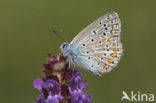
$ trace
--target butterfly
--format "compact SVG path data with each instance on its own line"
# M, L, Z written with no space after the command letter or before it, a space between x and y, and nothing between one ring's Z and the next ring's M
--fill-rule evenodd
M117 13L115 12L111 12L101 17L100 17L84 29L80 32L77 35L71 42L72 43L66 43L66 42L61 45L60 48L64 56L68 58L69 63L70 63L84 69L89 71L96 75L100 76L105 73L109 72L114 68L116 67L123 53L122 45L120 41L121 23Z

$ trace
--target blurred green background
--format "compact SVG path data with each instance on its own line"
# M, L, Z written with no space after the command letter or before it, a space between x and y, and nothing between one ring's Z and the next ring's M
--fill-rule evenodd
M88 80L88 84L85 90L88 93L92 93L93 98L92 103L121 103L122 92L123 90L129 93L133 90L135 92L139 91L142 93L156 93L156 70L155 66L156 62L156 47L155 49L156 41L156 5L155 7L156 1L154 0L0 0L0 103L31 103L35 101L39 93L33 86L33 80L44 75L42 72L43 68L42 64L46 62L47 57L47 53L51 53L57 55L60 51L59 47L62 41L51 32L54 28L56 30L63 29L65 37L70 41L76 36L76 34L89 24L100 16L112 11L116 11L119 15L122 23L121 42L123 43L124 53L118 66L111 72L102 76L103 77L97 77L81 69L77 69L82 72L83 72L84 80ZM123 101L124 103L127 101Z

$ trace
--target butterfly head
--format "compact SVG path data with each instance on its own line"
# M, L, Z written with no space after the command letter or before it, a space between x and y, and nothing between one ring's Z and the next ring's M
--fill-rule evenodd
M69 44L65 42L66 43L61 44L60 48L63 53L64 56L66 56L67 49L69 45Z

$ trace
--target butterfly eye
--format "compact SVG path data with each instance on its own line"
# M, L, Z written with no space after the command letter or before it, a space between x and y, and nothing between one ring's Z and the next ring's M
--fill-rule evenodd
M64 48L69 44L66 43L65 42L62 46L62 48Z

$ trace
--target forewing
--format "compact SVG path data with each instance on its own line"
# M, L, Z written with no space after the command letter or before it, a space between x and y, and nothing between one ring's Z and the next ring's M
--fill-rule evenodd
M101 29L100 31L104 29L105 29L106 25L107 26L111 27L113 23L114 24L117 24L113 26L114 29L118 28L120 28L121 25L119 24L121 24L119 18L118 19L118 14L115 12L111 12L105 15L100 17L89 25L76 35L76 37L72 40L70 44L74 44L79 42L84 39L89 37L90 36L97 34L98 34L99 31L97 30ZM113 31L113 33L116 33L118 32L116 29L116 32ZM121 29L117 29L119 30ZM110 32L112 32L111 30ZM117 33L119 34L121 33Z

